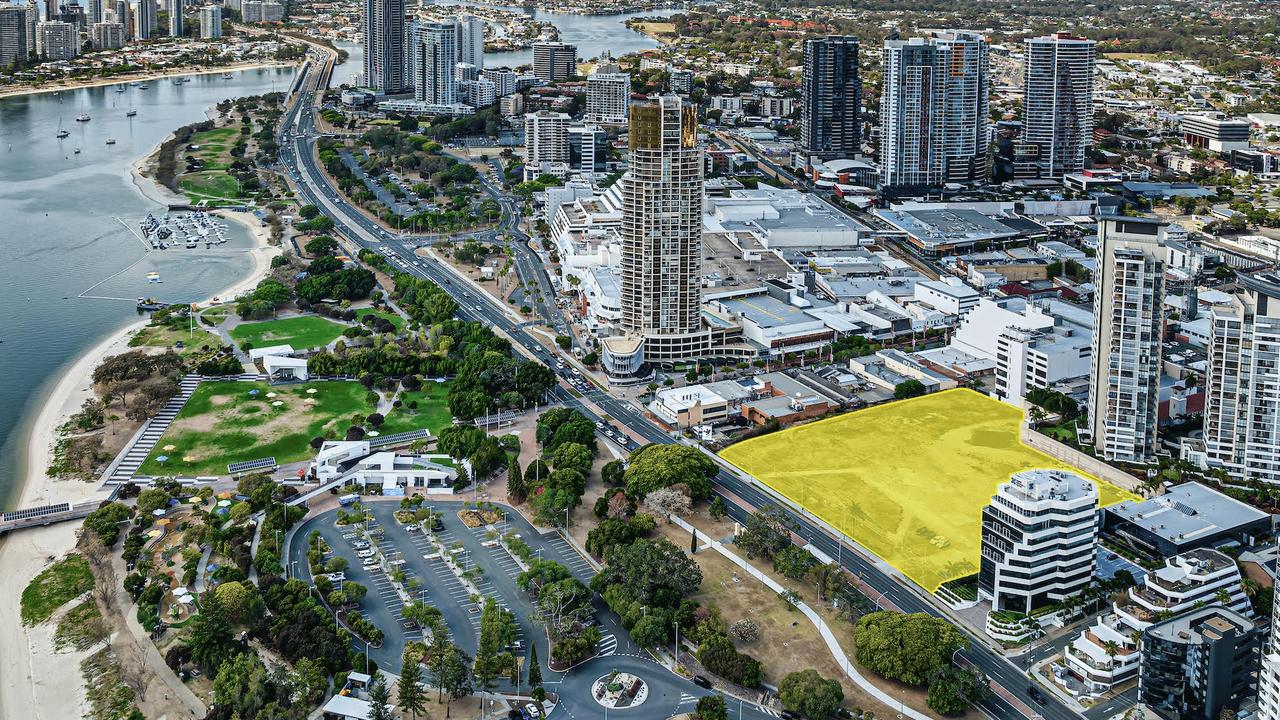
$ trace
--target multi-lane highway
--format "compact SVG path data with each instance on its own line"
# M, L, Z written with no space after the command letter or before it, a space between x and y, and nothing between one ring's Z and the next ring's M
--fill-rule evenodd
M302 199L319 207L335 221L336 227L352 244L387 254L404 270L438 283L457 298L461 318L482 322L507 335L515 346L531 357L549 360L552 354L499 302L467 285L451 271L430 258L417 257L413 249L427 238L394 236L342 201L315 158L314 102L318 78L327 77L327 72L312 73L286 118L285 128L292 128L282 144L281 160L290 168ZM944 616L921 590L881 569L866 555L843 549L851 544L847 538L839 541L803 512L790 506L785 507L798 532L823 554L840 559L844 567L869 586L873 599L882 597L902 611ZM1032 700L1027 692L1030 682L1025 672L970 634L971 646L960 654L967 662L983 671L998 685L998 691L981 704L982 711L994 718L1042 717L1051 720L1069 720L1079 716L1050 695L1042 705ZM645 418L635 406L597 389L583 395L565 385L553 389L552 397L596 420L606 415L642 442L666 443L675 442L668 433ZM518 205L485 180L485 189L501 206L505 217L498 230L512 237L521 277L542 287L544 302L552 297L539 261L527 245L527 238L518 228ZM749 479L725 469L715 477L715 490L725 499L732 517L740 521L756 510L779 502ZM553 307L542 307L542 311L554 316Z

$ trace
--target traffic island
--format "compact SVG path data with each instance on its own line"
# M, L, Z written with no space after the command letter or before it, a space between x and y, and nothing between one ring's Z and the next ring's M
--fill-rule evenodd
M593 683L592 692L594 698L599 705L609 709L624 709L636 707L644 703L647 698L648 691L647 684L639 677L627 672L614 671L600 678Z

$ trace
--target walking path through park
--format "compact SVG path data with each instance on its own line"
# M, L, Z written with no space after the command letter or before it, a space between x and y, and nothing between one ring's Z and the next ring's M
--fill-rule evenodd
M904 716L917 720L931 720L928 716L904 705L901 700L880 689L859 672L840 645L837 639L825 620L803 602L798 600L794 604L814 625L839 665L843 668L848 678L869 694L890 708L899 707ZM721 542L708 537L704 547L710 547L778 594L784 593L786 588L739 556L725 548ZM669 516L673 523L691 533L695 530L693 526L674 514Z

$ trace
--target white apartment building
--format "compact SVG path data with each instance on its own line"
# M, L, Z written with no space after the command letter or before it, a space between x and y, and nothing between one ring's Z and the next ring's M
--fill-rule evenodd
M1023 133L1021 142L1039 149L1036 164L1041 178L1057 178L1083 170L1088 147L1092 144L1093 120L1093 94L1095 63L1095 45L1094 41L1059 32L1051 35L1026 39L1025 50Z
M242 21L249 23L282 22L285 7L280 3L267 0L243 0L241 5Z
M125 33L123 24L113 22L101 22L93 25L91 32L91 40L95 49L118 49L123 47L125 42Z
M525 115L525 134L526 150L524 172L526 181L535 179L544 172L544 165L561 166L562 172L566 172L570 158L569 153L568 130L571 120L568 114L543 110Z
M1146 462L1153 457L1157 448L1157 430L1162 344L1166 223L1152 219L1105 216L1099 223L1094 306L1095 332L1093 337L1088 436L1098 455L1109 461Z
M1089 481L1074 473L1062 470L1034 469L1013 474L1008 481L1001 483L982 515L981 554L979 578L979 595L991 601L993 609L1027 613L1037 607L1062 600L1083 590L1094 575L1098 498L1097 488Z
M1142 584L1130 588L1123 599L1114 603L1112 611L1101 616L1065 649L1064 658L1068 669L1093 693L1102 693L1137 676L1140 661L1139 633L1154 623L1206 605L1221 605L1247 616L1253 614L1241 583L1241 576L1233 559L1213 549L1197 549L1166 559L1166 566L1148 574Z
M1208 465L1224 469L1238 480L1259 480L1280 484L1280 274L1270 272L1257 275L1238 275L1239 287L1229 305L1215 305L1209 311L1210 329L1203 438Z
M202 39L217 39L222 36L221 17L221 7L217 5L205 5L200 8L200 30Z
M411 62L415 100L422 103L445 106L458 103L455 74L457 62L457 32L453 22L440 22L418 21L412 27Z
M623 124L627 122L631 91L631 80L628 73L595 73L588 77L585 117L586 122L606 124Z
M38 54L53 60L66 60L76 57L79 52L79 36L75 24L58 21L45 21L37 24L36 41L36 50Z
M489 80L494 83L497 95L500 98L511 95L517 91L517 82L518 74L509 68L485 68L480 71L481 76Z
M1263 649L1260 669L1258 674L1257 713L1258 720L1280 720L1280 637L1277 637L1277 624L1280 620L1280 597L1274 597L1273 603L1270 635Z
M137 0L134 15L134 38L140 40L150 39L156 30L157 9L155 0Z
M184 9L185 5L184 0L170 0L168 4L169 22L169 26L168 31L170 36L175 38L184 36Z
M471 65L478 69L484 69L484 20L472 15L461 15L456 20L457 42L457 61Z
M915 187L939 185L946 182L982 182L987 178L988 116L989 83L986 38L971 31L944 31L905 40L886 40L884 44L884 66L885 88L881 101L881 180L888 187Z

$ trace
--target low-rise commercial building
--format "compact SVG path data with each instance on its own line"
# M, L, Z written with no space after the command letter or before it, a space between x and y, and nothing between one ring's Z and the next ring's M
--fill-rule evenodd
M1105 534L1138 550L1159 557L1170 557L1196 548L1221 546L1231 544L1250 546L1259 539L1269 536L1272 531L1272 519L1270 515L1198 483L1190 482L1175 486L1162 495L1143 501L1127 501L1104 508L1102 529Z

